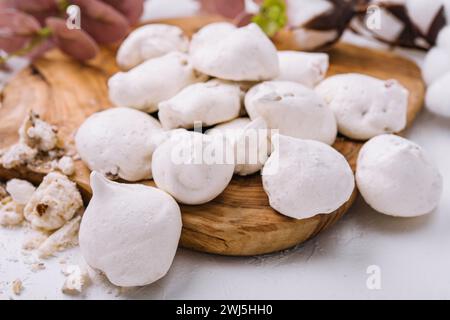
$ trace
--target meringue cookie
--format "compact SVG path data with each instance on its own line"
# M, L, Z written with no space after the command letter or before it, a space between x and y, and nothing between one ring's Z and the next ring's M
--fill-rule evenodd
M450 71L450 49L443 49L439 47L434 47L429 51L425 57L424 63L422 67L422 74L425 81L427 85L431 85L435 81Z
M443 189L443 181L442 177L436 168L431 162L422 148L416 144L403 138L393 135L381 135L372 139L364 145L360 152L357 163L356 179L359 190L367 203L378 212L399 217L412 217L426 214L435 209L439 202Z
M93 189L93 196L83 216L79 233L79 240L81 252L85 260L90 266L103 272L114 285L126 287L133 286L143 286L154 282L163 277L168 271L171 265L178 246L182 225L180 208L173 198L163 191L155 188L137 184L121 184L109 181L97 172L92 172L91 177L91 185Z
M278 54L280 65L280 75L275 79L281 81L290 81L297 82L313 89L319 82L323 80L327 72L329 65L329 58L327 54L323 53L310 53L294 51L279 51Z
M114 178L119 177L128 181L137 181L151 178L151 167L152 155L157 145L156 138L162 131L161 127L158 121L144 112L129 108L112 108L94 114L87 118L77 131L75 139L77 149L81 158L91 170L95 170Z
M400 84L394 80L383 81L372 77L360 74L342 74L328 78L322 82L316 87L316 91L325 101L334 112L338 125L339 132L344 135L350 138L360 140L366 140L383 133L395 133L405 129L407 122L407 113L409 92Z
M218 125L206 132L207 135L221 136L227 139L234 148L235 160L235 168L234 173L243 176L249 175L260 171L267 159L270 151L270 142L268 138L268 132L266 123L262 118L258 118L252 121L248 118L239 118L232 121Z
M160 103L158 116L163 128L167 130L178 128L194 128L194 122L199 122L205 126L209 126L235 119L239 116L241 108L241 91L239 85L215 79L204 83L199 83L191 85L185 88L175 96L168 100Z
M269 198L270 206L282 214L297 219L304 219L312 217L318 214L326 214L334 212L349 200L354 190L355 186L353 173L347 161L341 154L331 147L321 142L310 140L303 140L281 135L274 135L272 141L274 150L262 170L263 187Z
M196 73L186 54L179 52L171 52L163 56L149 60L141 64L127 72L120 72L111 77L108 82L110 100L118 107L126 107L135 108L147 112L153 112L158 110L158 104L162 101L169 99L187 86L205 79L203 75Z
M225 190L232 178L235 166L234 163L234 153L232 147L226 141L199 133L198 132L186 132L174 135L158 147L153 154L152 169L154 181L159 188L169 193L179 202L191 205L203 204L212 200Z
M316 140L332 145L337 137L337 127L336 120L332 111L318 95L312 90L298 83L283 81L268 81L255 86L245 95L245 106L248 114L251 119L255 119L261 117L265 120L269 129L278 129L280 134L298 138Z
M189 47L189 41L181 29L175 26L164 24L149 24L138 28L131 33L123 42L118 51L117 56L117 64L124 70L129 70L145 61L162 56L173 51L187 52Z
M450 94L449 90L450 82L450 71L443 76L439 78L430 85L427 90L426 95L425 104L428 110L436 114L446 117L450 117Z
M274 45L256 24L251 24L241 28L237 28L233 25L227 23L209 24L203 28L193 36L190 48L190 56L194 68L208 75L223 79L237 81L258 81L272 79L279 75L279 63L276 49Z

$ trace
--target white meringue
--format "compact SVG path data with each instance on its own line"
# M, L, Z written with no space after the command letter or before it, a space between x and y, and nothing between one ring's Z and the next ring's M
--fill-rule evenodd
M279 63L276 49L274 45L256 24L251 24L241 28L237 28L233 25L228 23L215 23L206 26L194 35L191 42L190 51L190 56L195 69L208 75L223 79L237 81L258 81L272 79L279 75Z
M334 112L338 125L339 132L344 135L350 138L360 140L366 140L380 134L401 132L406 126L407 122L407 114L409 91L395 80L391 80L383 81L366 75L358 74L341 74L326 79L316 87L316 91L325 101Z
M131 33L123 42L118 51L117 56L117 62L120 67L125 70L129 70L145 61L162 56L173 51L187 52L189 47L189 41L181 29L175 26L164 24L149 24L138 28Z
M151 178L151 164L153 152L157 145L157 136L163 132L158 121L149 115L137 110L129 108L112 108L94 114L87 118L77 131L75 139L77 149L80 156L90 169L98 171L114 178L119 177L128 181L137 181Z
M245 106L250 118L254 119L261 117L265 120L269 129L278 129L280 134L303 139L308 139L321 141L330 145L334 143L337 135L337 127L336 120L332 111L318 95L312 90L298 83L283 81L268 81L255 86L249 91L245 97Z
M159 188L169 193L179 202L192 205L203 204L212 200L220 194L228 185L233 175L234 169L234 153L232 147L224 139L216 138L199 133L186 131L179 134L174 135L158 147L153 154L152 169L154 181Z
M155 188L137 184L121 184L109 181L97 172L92 172L91 177L91 185L93 189L93 196L83 216L79 233L80 246L83 257L90 266L103 272L112 283L118 286L143 286L154 282L161 278L168 272L176 252L181 232L182 225L180 208L173 198L163 191Z
M323 53L310 53L295 51L279 51L278 54L280 65L280 75L274 80L297 82L306 86L312 88L325 78L329 65L329 58L327 54Z
M443 184L442 176L431 162L422 148L416 144L403 138L393 135L381 135L372 139L364 145L360 152L357 163L356 179L358 188L366 202L376 211L389 215L401 217L412 217L430 213L438 204L442 194Z
M241 91L239 85L215 79L204 83L199 83L191 85L185 88L175 96L168 100L160 103L158 116L163 128L167 130L178 128L193 128L195 122L199 122L205 126L209 126L235 119L239 116L241 108Z
M268 137L268 132L266 123L262 118L258 118L252 121L248 118L239 118L229 122L218 125L206 132L209 135L221 136L227 139L234 148L235 160L235 168L234 173L243 176L249 175L260 171L266 161L271 150L271 146Z
M341 154L331 147L321 142L310 140L303 140L281 135L275 135L272 141L274 150L263 168L262 173L263 186L269 198L270 206L282 214L297 219L304 219L312 217L318 214L326 214L334 212L349 200L354 190L355 185L353 173L347 161Z
M110 100L118 107L126 107L135 108L147 112L153 112L158 110L158 104L162 101L167 100L189 85L204 80L204 76L195 72L189 58L186 54L179 52L171 52L163 56L149 60L141 64L127 72L120 72L111 77L108 82Z
M436 114L446 117L450 117L450 90L449 92L450 84L450 71L443 76L439 78L430 85L427 90L426 95L425 104L428 110Z

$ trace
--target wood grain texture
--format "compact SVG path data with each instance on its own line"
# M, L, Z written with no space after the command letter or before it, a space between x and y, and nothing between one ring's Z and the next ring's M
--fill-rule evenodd
M199 206L182 206L183 220L183 230L181 240L181 246L192 249L216 254L241 256L263 254L285 249L306 241L334 223L348 210L355 200L357 193L356 189L349 201L337 211L328 215L318 215L309 219L297 220L280 215L269 207L267 195L263 192L260 174L247 177L235 177L225 191L210 203ZM17 130L28 111L32 109L40 114L46 120L60 127L60 136L65 143L67 149L73 149L73 137L76 130L86 117L93 113L111 107L108 99L106 81L117 69L114 60L115 48L103 48L99 57L87 65L83 65L67 58L57 51L52 51L17 76L4 90L0 106L0 149L17 142ZM331 63L329 75L352 72L358 72L384 79L395 78L411 91L408 114L408 121L410 125L422 107L425 89L418 67L412 62L388 52L384 52L361 48L341 43L330 51ZM34 168L30 167L7 170L0 166L0 178L5 180L14 177L22 177L38 183L48 170L44 168ZM334 147L344 155L355 169L357 155L362 144L339 137ZM164 21L182 27L188 34L192 34L202 26L218 19L204 17L172 20ZM90 197L89 170L78 160L76 174L72 177L78 184L86 200ZM289 50L289 38L276 38L277 47Z

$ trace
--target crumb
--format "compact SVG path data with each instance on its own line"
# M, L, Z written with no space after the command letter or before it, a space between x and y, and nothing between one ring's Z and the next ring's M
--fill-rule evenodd
M22 281L19 279L17 279L12 282L11 287L12 292L16 295L20 295L24 288L23 287Z
M86 270L82 269L79 265L67 265L62 271L66 278L62 288L62 293L70 295L74 295L82 293L85 287L90 283L90 279L88 274Z
M46 267L44 263L40 262L38 263L33 263L31 266L31 271L33 272L37 272L45 269Z
M47 258L53 255L55 252L63 250L67 248L72 247L78 244L78 233L80 225L81 217L77 216L68 222L61 228L48 237L38 248L38 254L40 258Z
M75 171L75 169L74 162L72 158L68 156L64 156L59 160L57 164L57 168L64 174L68 176L72 175Z
M25 165L33 161L36 156L38 151L36 149L30 148L27 144L19 143L12 146L6 150L1 159L1 162L4 168L11 169L23 165Z
M10 197L6 197L0 201L0 225L5 226L15 226L21 223L24 219L23 212L23 206L17 203Z

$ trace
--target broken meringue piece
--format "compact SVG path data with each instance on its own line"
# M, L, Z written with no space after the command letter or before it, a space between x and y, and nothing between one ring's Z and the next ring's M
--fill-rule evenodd
M433 165L423 149L415 143L394 135L380 135L367 142L360 151L357 163L356 178L358 187L365 201L375 210L384 214L399 217L414 217L429 213L437 207L443 191L443 180L437 168Z
M266 123L262 118L258 118L252 121L248 118L239 118L216 126L205 133L208 135L223 137L228 140L231 145L234 149L235 159L235 168L234 173L242 176L246 176L260 171L267 159L271 149L270 142L268 138L269 134Z
M241 28L237 28L233 25L228 23L214 23L204 27L193 36L190 48L190 55L194 68L205 74L222 79L237 81L256 81L269 80L275 78L279 73L279 63L276 49L274 45L256 24L251 24Z
M59 229L49 236L37 247L38 251L38 255L40 259L45 259L53 255L55 252L63 250L67 248L72 247L78 244L78 233L80 225L81 217L78 215L71 220L67 222Z
M339 132L344 135L350 138L360 140L366 140L378 135L386 133L396 133L405 129L407 122L407 113L409 92L399 83L395 80L390 80L384 81L365 75L364 74L341 74L330 77L321 82L316 88L316 92L323 98L335 114L338 125Z
M281 135L274 135L272 141L274 150L262 170L263 187L269 198L270 206L282 214L297 219L304 219L312 217L318 214L326 214L334 212L349 200L354 190L355 186L353 173L346 159L341 154L331 147L321 142L310 140L303 140Z
M156 184L159 188L169 193L179 202L186 204L194 205L207 203L217 197L228 185L233 175L234 169L234 153L232 148L228 142L216 137L204 135L197 132L186 132L188 131L173 136L158 147L155 151L153 156L152 167L153 177Z
M205 80L205 77L195 71L187 55L180 52L171 52L163 56L149 60L139 65L127 72L120 72L111 77L108 82L109 92L110 99L116 107L124 107L135 108L147 112L153 112L158 110L158 104L172 97L188 85Z
M118 51L117 56L117 62L120 67L125 70L129 70L145 61L162 56L170 52L175 51L186 52L189 47L189 41L181 29L175 26L164 24L149 24L138 28L131 33L123 42Z
M297 82L306 86L312 88L325 78L329 65L329 58L327 54L323 53L311 53L295 51L279 51L278 54L280 65L280 75L274 80L285 81L290 81Z
M182 225L180 208L171 196L161 190L155 188L137 184L120 184L108 180L99 173L94 171L91 175L91 185L93 189L93 197L83 216L79 234L79 239L82 255L90 266L103 272L114 285L127 287L147 285L158 280L168 272L176 252L181 232Z
M0 158L0 162L5 169L10 169L30 163L34 160L38 152L36 149L31 148L27 145L23 143L19 143L13 145L6 150Z
M0 226L15 226L19 224L24 220L23 211L23 206L14 201L11 196L0 199Z
M151 178L151 164L153 151L156 147L155 137L163 131L158 121L149 115L137 110L129 108L114 108L96 113L87 118L78 130L75 139L77 150L80 156L90 169L98 171L112 178L121 178L128 181L137 181Z
M199 83L191 85L185 88L175 96L168 100L160 103L158 116L163 128L167 130L178 128L193 128L195 122L199 122L205 126L209 126L228 121L238 117L241 109L241 91L239 85L224 81L218 80L212 80L205 83Z
M33 194L31 198L25 207L24 211L24 215L34 228L41 228L45 230L54 230L59 228L72 218L83 206L82 198L74 182L70 181L65 175L57 172L52 172L44 177L43 181Z
M31 183L25 180L16 179L12 179L7 182L6 189L16 203L20 204L25 206L28 203L36 189Z
M55 127L40 119L39 115L31 111L29 115L25 120L19 130L19 142L27 145L32 148L42 151L47 152L55 148L56 148L58 140L57 134L57 130Z
M337 126L335 117L332 111L318 95L312 90L296 82L280 81L267 81L253 87L245 96L245 106L248 114L251 119L255 119L261 116L265 121L269 129L278 129L280 134L303 139L308 139L321 141L330 145L334 143L337 135Z
M73 160L72 157L68 156L63 156L62 158L58 160L57 165L57 169L61 171L64 174L68 176L70 176L74 174L75 170L75 165Z
M68 265L63 268L62 272L66 277L65 281L61 290L64 294L73 295L81 294L90 282L89 274L88 274L87 270L82 269L79 265Z

